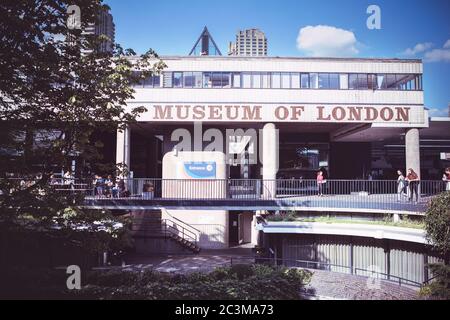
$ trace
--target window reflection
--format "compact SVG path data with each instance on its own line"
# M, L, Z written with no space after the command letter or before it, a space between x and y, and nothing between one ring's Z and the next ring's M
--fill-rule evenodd
M133 71L134 82L132 87L151 88L156 88L162 86L168 88L172 87L179 88L220 88L289 89L327 89L336 90L340 89L344 90L348 89L357 90L403 90L407 91L422 90L422 75L418 74L361 74L317 73L273 72L192 72L188 71L184 72L163 72L162 75L154 75L144 78L140 77L140 71Z

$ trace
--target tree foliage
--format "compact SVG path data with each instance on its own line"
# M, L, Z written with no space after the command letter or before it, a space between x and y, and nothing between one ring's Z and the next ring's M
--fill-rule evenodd
M136 56L133 50L124 50L118 44L111 52L97 50L106 37L87 34L81 32L97 21L98 13L107 8L100 0L4 0L0 2L0 158L0 224L7 225L32 226L52 230L57 226L68 230L76 223L92 224L94 216L97 220L108 213L82 210L78 206L83 200L83 195L57 192L49 184L50 177L56 172L69 169L71 160L76 157L79 164L87 164L100 158L98 149L102 144L93 140L93 132L119 129L135 121L145 108L127 106L126 102L133 97L132 83L162 70L165 66L154 51L150 50L141 56ZM68 28L68 5L78 5L81 13L81 29ZM137 75L133 70L143 71ZM68 215L66 210L70 210L72 214Z
M450 252L450 192L447 191L440 194L431 200L425 215L425 224L426 236L429 241L446 259L448 264L448 256Z

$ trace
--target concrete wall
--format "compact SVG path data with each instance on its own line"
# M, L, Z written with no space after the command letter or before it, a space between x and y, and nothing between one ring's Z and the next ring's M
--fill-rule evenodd
M197 236L199 247L203 249L221 249L228 248L229 244L229 213L225 210L162 210L162 219L171 219L176 218L193 227L188 229L194 232ZM199 231L195 231L193 228L197 229Z

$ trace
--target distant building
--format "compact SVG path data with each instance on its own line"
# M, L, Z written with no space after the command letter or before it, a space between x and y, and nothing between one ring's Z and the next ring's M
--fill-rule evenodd
M246 56L267 56L267 39L264 33L258 29L249 29L245 30L240 30L236 35L236 43L230 42L229 47L229 55Z
M94 34L97 36L104 35L108 37L109 39L101 42L97 50L100 52L112 52L114 48L115 36L115 26L112 15L109 13L108 9L104 9L99 13L96 24L90 24L83 32L83 34Z

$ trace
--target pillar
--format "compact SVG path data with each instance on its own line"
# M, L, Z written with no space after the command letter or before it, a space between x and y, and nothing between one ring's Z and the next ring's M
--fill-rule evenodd
M405 136L405 148L406 168L406 172L410 167L417 173L420 179L420 144L419 129L415 128L410 128L412 129L407 129Z
M278 131L273 123L269 123L264 126L263 130L262 159L262 176L264 181L263 184L263 198L274 198L276 194L276 176L278 169L279 150Z
M121 130L117 129L116 148L116 163L125 165L127 170L129 171L130 169L130 146L131 148L130 142L131 134L129 126L126 126L125 128Z

